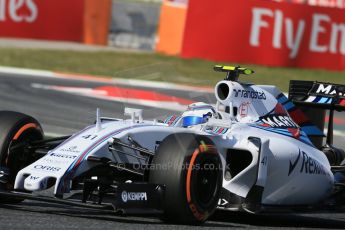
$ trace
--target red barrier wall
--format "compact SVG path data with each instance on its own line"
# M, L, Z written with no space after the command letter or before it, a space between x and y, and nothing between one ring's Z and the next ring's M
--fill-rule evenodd
M323 68L335 70L345 70L345 14L344 10L332 8L314 7L303 5L256 0L218 0L216 5L214 0L190 0L185 29L182 51L182 56L188 58L203 58L216 61L222 61L252 63L273 66L291 66L313 68Z
M99 8L98 11L109 17L102 16L102 20L99 20L100 16L98 16L94 6L101 3L110 7L110 0L0 0L0 37L7 37L32 38L52 40L65 40L81 42L89 42L95 40L94 44L104 44L104 39L98 36L108 36L108 27L106 29L106 34L89 33L96 30L88 27L108 26L110 11ZM92 36L97 37L97 39L92 39Z

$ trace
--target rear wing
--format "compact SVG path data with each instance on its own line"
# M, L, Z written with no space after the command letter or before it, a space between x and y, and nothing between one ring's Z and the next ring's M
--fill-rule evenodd
M329 110L345 111L345 85L336 84L330 83L307 81L293 80L290 81L289 94L289 99L293 101L294 104L309 107L314 107Z
M289 88L289 99L296 105L303 109L313 108L308 112L311 119L313 117L317 124L318 123L324 125L325 114L324 110L329 110L328 130L327 135L326 143L329 147L333 145L333 130L334 110L339 111L345 111L345 85L336 84L313 81L309 81L291 80ZM324 127L318 127L322 129Z

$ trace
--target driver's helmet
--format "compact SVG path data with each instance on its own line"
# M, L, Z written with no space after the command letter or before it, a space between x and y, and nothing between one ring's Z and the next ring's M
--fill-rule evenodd
M216 112L216 111L212 105L201 102L197 102L197 103L190 104L187 109L182 115L182 125L183 127L187 127L196 125L206 123L210 117L217 118L218 116Z

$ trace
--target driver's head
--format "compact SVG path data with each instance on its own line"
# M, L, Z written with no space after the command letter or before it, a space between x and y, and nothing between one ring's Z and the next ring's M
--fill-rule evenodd
M187 109L187 111L182 114L182 126L185 127L206 123L210 117L212 117L217 118L217 114L213 106L212 105L201 102L197 102L197 103L190 104Z

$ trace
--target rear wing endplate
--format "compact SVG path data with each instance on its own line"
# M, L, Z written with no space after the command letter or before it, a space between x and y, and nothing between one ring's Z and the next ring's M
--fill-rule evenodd
M293 80L290 81L289 94L289 99L293 101L294 104L299 105L310 107L314 107L329 110L345 111L345 85L312 81L307 81Z
M304 107L312 107L321 109L325 110L329 110L328 129L326 143L329 147L333 145L333 131L334 115L334 111L345 111L345 85L336 84L313 81L307 81L293 80L290 81L289 94L289 99L295 104Z

